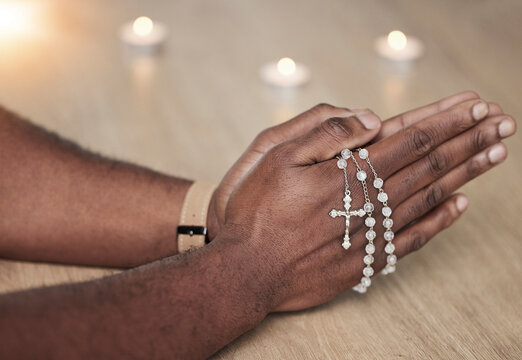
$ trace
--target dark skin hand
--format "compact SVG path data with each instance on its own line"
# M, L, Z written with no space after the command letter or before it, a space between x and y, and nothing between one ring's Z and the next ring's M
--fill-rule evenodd
M124 162L108 160L87 152L70 142L60 140L57 136L20 119L15 115L0 108L0 234L0 256L14 259L118 267L136 266L177 253L176 229L183 200L191 181L170 176ZM223 227L226 205L234 188L265 153L278 144L302 135L327 119L334 117L345 117L368 110L352 110L321 104L283 124L267 129L260 134L222 180L212 199L208 218L209 236L212 240ZM372 141L378 141L427 117L464 101L479 98L474 92L464 92L384 121L380 131ZM501 114L501 108L491 104L490 115Z
M343 180L333 158L343 147L353 148L365 145L390 197L394 222L396 253L401 257L419 248L434 235L454 222L467 207L464 195L451 195L458 187L502 161L508 152L500 140L514 132L516 123L497 106L470 95L471 99L432 106L432 111L421 109L423 120L411 120L411 114L390 120L390 127L369 112L357 117L336 115L303 133L270 148L242 178L227 200L222 228L210 244L198 250L174 256L101 280L16 293L0 296L0 358L96 358L206 358L244 332L256 326L269 312L298 310L326 302L359 282L363 266L364 231L360 219L351 223L352 247L346 252L340 245L345 222L328 217L329 209L341 207ZM357 180L351 182L355 208L363 202ZM376 255L375 269L380 270L385 264L384 256ZM327 106L322 106L311 111L347 111ZM382 253L384 240L378 237L375 242L378 254Z

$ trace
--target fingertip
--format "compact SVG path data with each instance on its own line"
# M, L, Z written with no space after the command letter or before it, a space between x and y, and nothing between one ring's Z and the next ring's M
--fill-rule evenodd
M483 101L481 101L472 106L472 115L473 117L476 121L484 119L488 114L489 110L488 104Z
M462 213L468 208L469 204L469 200L465 195L461 194L458 194L456 198L455 204L459 213Z
M487 154L488 160L489 158L490 163L495 165L505 160L507 156L507 147L501 141L500 143L493 145L490 149Z
M372 112L370 111L366 111L368 112L364 112L355 114L355 115L366 129L371 130L375 130L380 128L382 124L382 122L378 116Z

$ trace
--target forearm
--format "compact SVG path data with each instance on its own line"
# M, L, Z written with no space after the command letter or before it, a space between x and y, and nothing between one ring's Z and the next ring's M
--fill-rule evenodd
M244 332L252 328L265 318L269 303L265 287L251 255L236 240L219 238L200 250L174 256L98 281L43 289L6 295L0 298L0 358L35 358L44 355L54 358L115 358L122 357L145 358L177 358L181 359L206 358Z
M181 206L190 182L158 173L135 165L106 159L83 150L71 142L65 141L35 126L0 108L0 257L33 260L107 266L134 266L176 253L176 232Z

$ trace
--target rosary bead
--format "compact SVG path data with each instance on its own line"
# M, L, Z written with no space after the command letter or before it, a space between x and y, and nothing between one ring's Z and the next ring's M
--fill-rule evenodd
M384 192L380 192L377 197L379 201L383 203L387 201L388 199L388 195Z
M374 208L374 205L372 203L368 202L366 202L363 207L364 210L368 213L373 212Z
M366 255L363 260L366 265L370 265L371 264L374 262L374 257L371 255Z
M388 230L384 234L384 238L386 241L390 241L393 240L394 236L394 233L393 232Z
M382 214L387 217L389 217L392 213L392 211L390 207L387 206L382 208Z
M389 218L385 218L387 219L384 219L383 224L384 227L389 229L390 228L393 226L393 220Z
M368 266L363 269L363 275L367 277L369 277L373 276L374 272L373 268L370 266Z
M348 149L345 149L341 151L341 155L343 159L347 159L351 156L352 152Z
M393 253L395 249L395 247L393 243L389 242L385 247L385 252L388 254L393 254Z
M363 170L359 170L361 171L358 171L356 176L359 181L364 181L367 177L367 175L365 171Z
M367 217L365 220L365 225L368 227L372 227L374 226L376 222L375 218L371 217Z
M369 287L371 284L371 279L369 277L364 276L361 280L361 284L365 286L365 287Z
M396 255L392 254L387 257L387 263L393 265L395 265L397 261L397 259Z
M373 186L377 189L378 189L382 188L383 184L383 180L380 178L376 178L373 183Z
M347 163L345 159L338 159L337 163L337 167L340 169L345 169L347 167Z
M368 230L366 233L366 238L369 240L374 240L376 236L376 235L375 231L371 230Z
M365 250L367 254L371 254L370 255L375 253L375 247L372 243L366 245Z
M369 154L367 150L365 149L361 149L358 154L360 158L364 160L367 159Z

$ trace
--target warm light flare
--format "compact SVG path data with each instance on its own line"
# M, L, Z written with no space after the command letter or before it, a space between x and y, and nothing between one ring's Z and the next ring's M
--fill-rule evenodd
M27 3L15 2L0 2L0 36L21 34L30 32L34 26L34 8Z
M397 50L401 50L405 48L407 44L407 38L406 36L403 32L396 30L389 33L387 38L389 46L394 49Z
M154 25L153 21L148 17L144 16L141 16L136 19L133 24L133 30L137 35L142 36L146 36L150 34L152 32Z
M292 74L295 73L296 69L296 63L291 58L285 57L279 60L277 64L277 68L280 73L287 76Z

